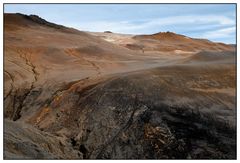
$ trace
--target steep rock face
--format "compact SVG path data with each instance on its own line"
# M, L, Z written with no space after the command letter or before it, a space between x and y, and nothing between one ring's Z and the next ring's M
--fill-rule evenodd
M228 66L224 70L217 66L209 65L204 67L191 67L191 72L188 66L168 67L156 69L125 75L121 77L113 77L96 85L89 86L85 88L81 88L81 84L76 84L61 95L49 105L47 113L43 117L41 113L45 110L45 108L30 121L32 123L44 131L56 134L63 134L74 142L74 149L78 150L83 154L83 158L100 159L100 158L129 159L133 158L138 159L145 159L150 158L154 159L175 158L236 158L236 132L235 128L236 120L235 96L233 92L235 88L235 70ZM220 73L226 77L223 79L216 74ZM41 116L41 121L35 121Z

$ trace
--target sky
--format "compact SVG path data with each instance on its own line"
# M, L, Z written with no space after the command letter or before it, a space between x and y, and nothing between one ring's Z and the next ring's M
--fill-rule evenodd
M101 32L106 31L110 31L118 33L131 34L150 34L169 31L195 38L201 38L208 39L212 41L234 44L236 43L236 6L233 4L4 4L4 13L15 13L32 14L40 16L48 21L85 31Z

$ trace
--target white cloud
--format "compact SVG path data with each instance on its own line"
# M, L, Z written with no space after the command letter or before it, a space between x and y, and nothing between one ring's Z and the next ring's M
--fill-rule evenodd
M207 15L189 15L187 16L177 16L162 18L158 18L146 20L142 20L142 23L134 23L131 21L106 21L86 22L76 23L74 24L70 23L67 25L77 28L81 30L96 31L104 31L109 30L114 32L123 33L130 33L134 34L145 33L145 31L150 31L153 29L159 29L160 32L163 29L167 29L167 27L178 26L180 25L183 26L189 27L189 25L194 26L205 26L212 25L225 26L234 25L236 21L225 16Z
M224 38L233 36L234 32L235 34L236 28L234 27L227 27L229 28L225 28L217 30L206 32L202 35L202 38L216 39L220 38Z

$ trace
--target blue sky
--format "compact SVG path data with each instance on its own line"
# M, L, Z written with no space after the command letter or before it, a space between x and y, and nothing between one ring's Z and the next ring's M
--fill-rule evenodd
M159 32L170 31L192 37L201 38L205 38L213 41L229 43L236 43L236 6L233 4L4 4L4 13L15 13L17 12L25 14L35 14L51 22L68 26L87 31L96 31L100 32L109 30L110 31L119 33L136 34L150 34Z

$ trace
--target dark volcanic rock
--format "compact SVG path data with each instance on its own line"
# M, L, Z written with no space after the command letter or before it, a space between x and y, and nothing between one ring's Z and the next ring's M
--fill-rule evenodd
M104 31L104 33L113 33L110 31Z
M66 135L74 143L74 148L83 153L83 158L98 159L163 159L210 158L214 159L223 158L236 158L235 97L220 91L226 87L235 88L233 69L227 67L225 71L217 67L211 67L211 72L208 72L209 67L191 67L190 71L188 66L180 66L173 68L167 67L129 74L119 77L110 79L105 82L83 89L79 89L68 91L57 106L52 104L49 107L54 111L48 116L51 117L56 114L60 115L51 124L46 124L44 119L37 124L47 132L57 133L64 129L69 131ZM221 72L224 75L228 74L228 78L223 79L216 75ZM214 92L202 91L201 88L205 90L212 88L217 89ZM201 86L204 81L208 82ZM66 101L71 101L71 104L67 103ZM201 78L198 77L201 72Z

